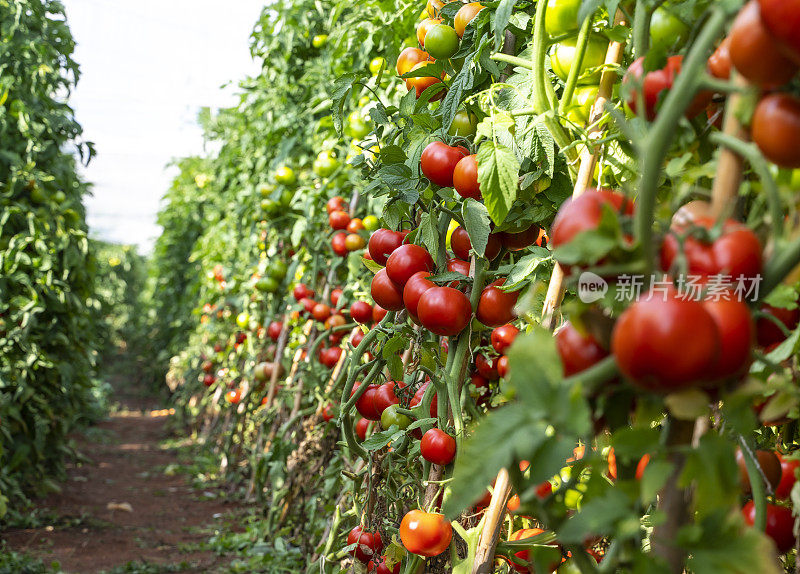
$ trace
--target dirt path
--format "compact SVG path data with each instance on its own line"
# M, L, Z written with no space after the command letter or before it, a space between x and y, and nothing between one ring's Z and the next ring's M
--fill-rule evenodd
M69 467L69 478L63 485L63 491L42 501L39 506L43 515L54 517L51 525L33 529L13 530L0 533L11 549L33 555L48 563L57 559L65 572L72 574L94 574L135 560L161 565L187 563L181 572L211 572L225 560L213 554L197 550L197 544L208 539L210 528L219 523L222 516L237 510L233 504L212 500L200 500L201 493L193 489L183 473L169 475L164 472L166 465L180 465L176 450L162 449L161 442L168 436L165 428L169 412L152 410L156 405L137 396L114 396L123 403L124 410L112 416L89 434L93 439L79 438L79 449L92 463Z

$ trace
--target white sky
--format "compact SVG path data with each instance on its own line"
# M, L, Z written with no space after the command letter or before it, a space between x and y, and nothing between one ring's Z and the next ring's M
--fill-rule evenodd
M203 152L202 132L196 125L197 111L204 106L218 108L235 104L236 83L247 75L255 75L259 68L249 55L249 35L266 0L64 0L69 24L78 45L75 53L82 75L71 100L86 139L95 143L97 155L83 175L94 184L94 196L87 198L88 222L93 236L112 241L138 244L147 252L160 232L155 220L161 199L175 172L165 167L174 158Z

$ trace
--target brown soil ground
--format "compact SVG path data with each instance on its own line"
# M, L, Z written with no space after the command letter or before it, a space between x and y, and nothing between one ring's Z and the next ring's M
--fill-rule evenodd
M39 528L12 530L0 533L10 549L36 556L48 563L57 560L65 572L72 574L93 574L134 561L145 561L152 564L190 564L181 572L211 572L223 564L224 558L197 549L223 517L236 511L234 504L213 500L205 500L189 483L184 473L164 473L166 465L180 465L176 450L162 448L161 441L169 436L165 428L170 412L155 410L152 400L116 394L115 398L122 403L123 409L96 427L102 430L89 433L90 438L78 437L79 450L92 462L70 466L62 492L41 500L38 506L44 516L53 516L52 525Z

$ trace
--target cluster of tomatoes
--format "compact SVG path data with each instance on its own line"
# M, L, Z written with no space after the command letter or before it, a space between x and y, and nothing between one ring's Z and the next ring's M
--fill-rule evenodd
M334 253L339 256L344 257L349 253L363 249L367 241L361 232L376 229L378 219L371 215L363 219L357 218L351 218L349 211L344 199L340 196L335 196L328 201L326 206L329 216L329 225L335 232L331 239L331 246Z
M762 92L755 108L750 124L751 137L766 158L777 165L786 168L800 168L800 148L797 144L800 139L800 97L778 91L794 79L800 69L800 42L797 29L798 20L796 7L792 3L773 0L751 0L741 10L733 24L728 36L722 43L713 57L719 77L728 77L732 66L742 76Z
M417 38L422 49L409 47L403 50L397 60L396 69L399 77L414 72L414 76L405 78L407 90L415 90L418 99L429 88L437 84L443 85L444 71L439 75L426 75L419 70L431 65L438 59L449 59L458 52L460 41L464 34L467 26L484 7L478 1L463 5L454 16L453 27L444 22L439 12L445 3L438 1L428 3L426 10L427 18L421 22L417 29ZM442 99L446 90L442 89L432 97L431 101Z

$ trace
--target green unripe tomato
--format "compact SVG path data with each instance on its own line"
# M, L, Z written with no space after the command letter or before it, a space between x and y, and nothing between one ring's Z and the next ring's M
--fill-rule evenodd
M425 51L429 53L434 59L449 59L458 51L459 43L459 38L454 28L445 24L438 24L429 28L425 37Z
M236 321L237 325L241 328L245 328L249 325L250 319L249 313L242 312L237 315Z
M326 44L328 37L326 33L321 35L315 35L312 40L312 44L314 48L320 48Z
M579 30L580 25L578 18L581 4L581 0L548 0L545 15L545 28L550 36L558 36Z
M363 118L359 113L354 111L349 114L348 119L349 129L351 137L358 139L363 139L372 131L369 125Z
M578 84L598 84L600 77L600 70L585 77L586 70L604 65L608 42L604 37L595 35L590 37L579 74ZM576 50L576 39L568 39L556 45L551 55L551 63L554 73L565 82L574 61Z
M262 210L265 214L272 215L278 212L279 206L278 202L271 199L263 199L260 204Z
M273 260L270 264L267 270L267 274L269 277L279 281L285 278L288 271L288 266L284 261L280 260Z
M296 176L293 170L287 166L281 166L276 170L275 174L275 178L278 183L285 185L292 185L296 183Z
M383 57L376 57L370 61L369 66L370 71L373 76L377 76L380 71L384 66L385 60Z
M372 231L376 230L379 226L379 221L377 217L373 215L369 215L363 218L362 223L366 231Z
M45 204L48 200L48 195L43 191L41 187L37 185L30 191L30 197L31 201L37 204Z
M294 195L294 191L290 189L287 189L282 192L280 199L280 207L288 207L291 203L293 199Z
M261 278L255 285L256 289L262 292L273 293L277 291L279 287L279 283L274 279L270 277Z
M598 90L598 86L578 86L573 95L572 102L566 113L567 119L578 125L584 125L588 122L592 107L597 96Z
M326 177L332 174L339 167L340 163L331 150L327 150L319 153L314 162L313 169L314 173L321 177Z
M663 7L660 7L653 12L650 26L651 44L651 48L669 50L682 46L687 39L690 31L690 27Z
M53 196L53 200L58 204L62 204L65 200L66 202L66 195L63 191L59 190Z
M274 184L265 183L258 186L258 190L262 198L266 198L270 197L273 192L275 191L276 187Z
M384 430L388 430L392 425L396 425L401 429L407 428L411 423L411 419L405 415L397 412L397 405L391 405L385 409L381 415L381 425Z
M475 135L478 122L477 117L473 114L471 114L465 110L459 110L455 115L452 123L448 131L449 135L465 137L470 137Z

